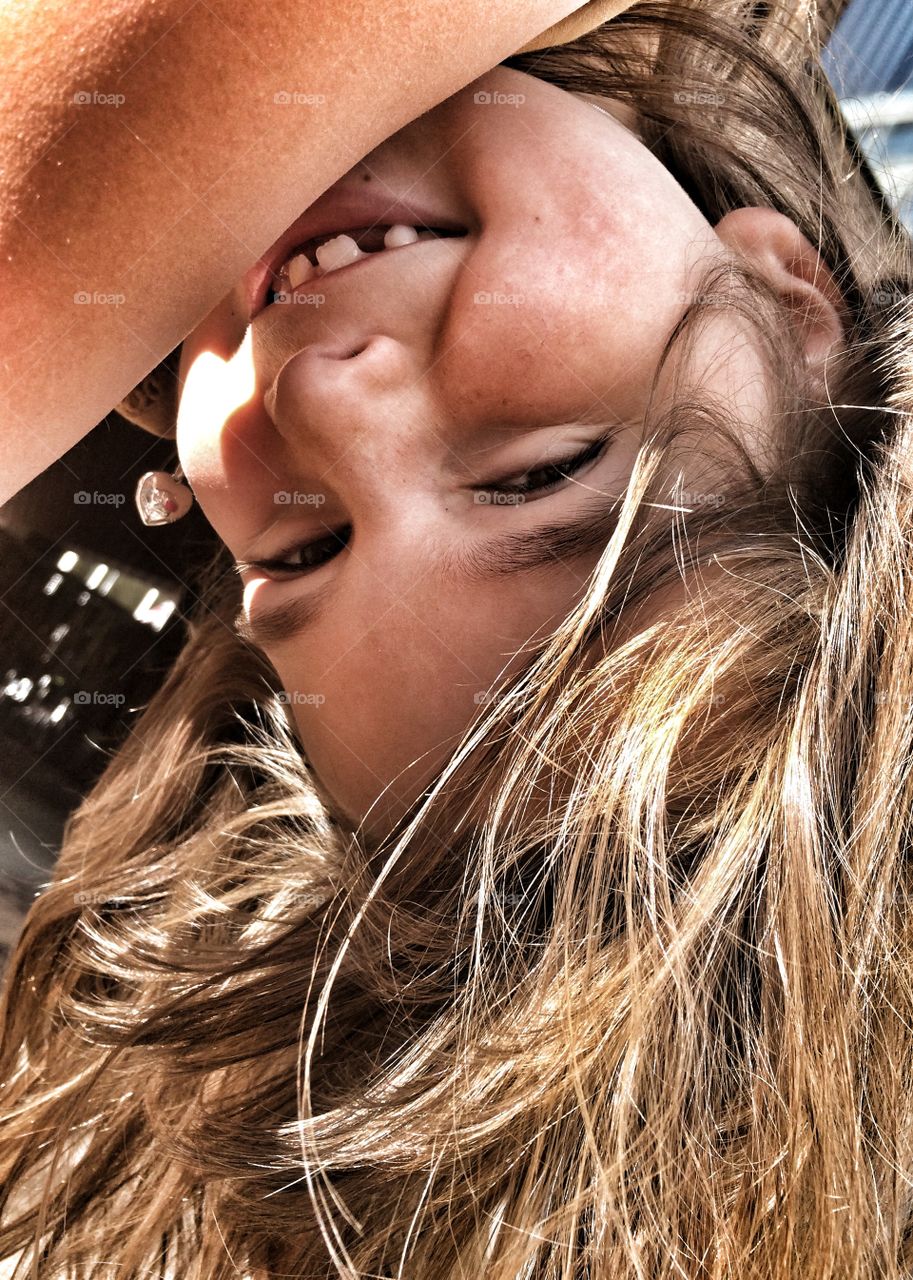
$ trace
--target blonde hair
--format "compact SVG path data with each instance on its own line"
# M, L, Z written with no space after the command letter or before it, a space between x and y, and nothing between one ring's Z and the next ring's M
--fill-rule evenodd
M508 60L561 85L626 98L642 113L648 142L712 221L739 204L770 204L788 214L820 249L846 300L851 330L825 404L810 399L774 294L747 267L715 264L665 354L691 342L704 315L733 306L755 323L779 390L777 467L762 478L739 452L732 425L683 374L672 409L652 417L612 534L579 604L484 710L438 779L387 840L367 843L324 809L301 757L274 671L233 629L239 590L224 561L171 674L69 824L52 885L34 902L7 971L0 1016L0 1256L21 1250L17 1278L395 1277L399 1280L682 1280L898 1280L913 1268L912 929L908 907L913 661L913 265L903 234L887 222L852 166L830 92L815 68L815 32L785 3L751 25L741 4L641 4L570 47ZM669 515L664 460L672 441L713 431L732 444L733 478L721 500ZM658 624L622 630L632 607L688 576L689 595ZM693 94L711 84L719 101L696 110ZM702 591L701 567L721 570Z

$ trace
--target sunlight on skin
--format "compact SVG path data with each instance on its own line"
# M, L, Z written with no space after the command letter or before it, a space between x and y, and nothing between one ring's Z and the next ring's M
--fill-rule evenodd
M186 373L181 395L181 414L199 421L205 415L216 415L226 420L242 406L251 400L256 388L253 348L253 331L249 326L245 331L239 347L229 356L223 357L213 350L204 350L199 353Z

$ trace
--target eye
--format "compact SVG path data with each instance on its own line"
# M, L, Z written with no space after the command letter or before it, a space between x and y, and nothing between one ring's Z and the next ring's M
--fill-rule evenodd
M284 550L276 557L267 560L251 561L236 561L234 567L239 573L247 569L261 570L269 573L306 574L320 567L331 559L348 544L351 536L351 526L347 525L338 531L331 531L328 535L307 543L297 543ZM301 556L297 563L288 559L293 556Z
M272 559L253 561L236 560L234 567L238 573L253 569L272 574L305 575L321 567L337 555L351 540L352 526L347 524L337 531L331 531L324 537L305 543L295 543ZM504 481L484 486L472 486L478 492L524 495L546 492L556 487L600 456L610 442L611 435L595 440L575 454L561 461L523 472L515 482ZM297 562L291 560L292 555L300 557Z
M513 481L507 480L484 486L473 486L475 491L522 495L544 492L556 487L603 453L611 437L603 437L592 442L577 453L561 461L523 472Z

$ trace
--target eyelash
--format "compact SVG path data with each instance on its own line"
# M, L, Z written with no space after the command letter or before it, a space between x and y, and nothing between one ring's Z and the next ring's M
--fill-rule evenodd
M343 546L347 544L351 531L351 526L344 526L343 536L335 530L321 538L313 540L308 543L297 543L286 549L276 558L249 562L237 561L234 567L239 573L245 570L266 570L272 572L283 572L289 574L305 574L313 571L328 560L323 560L316 564L293 565L285 561L284 557L296 553L303 556L324 544L334 542Z
M609 442L610 437L602 437L588 445L570 458L523 472L525 483L511 485L502 483L473 487L476 492L495 492L514 495L525 495L550 491L564 480L577 473L587 464L600 456ZM344 526L344 536L334 531L324 537L305 543L294 544L272 559L247 562L238 560L234 566L238 572L248 569L253 569L302 575L312 572L333 557L329 557L316 564L305 565L288 563L284 557L297 553L302 556L327 543L334 542L343 546L347 544L351 531L351 526ZM537 484L529 483L533 476L551 474L553 478Z
M548 491L563 480L575 474L587 463L600 455L609 441L607 436L592 442L572 457L558 462L528 470L522 474L528 479L525 484L512 485L501 483L477 487L477 491L527 495L526 494ZM538 484L529 484L529 477L553 472L554 479Z

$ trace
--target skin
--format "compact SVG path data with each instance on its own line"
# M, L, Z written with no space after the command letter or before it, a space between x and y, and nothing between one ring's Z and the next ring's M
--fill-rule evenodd
M840 338L839 298L814 249L787 219L772 210L736 209L713 227L637 136L635 116L622 103L564 91L513 69L498 67L384 141L340 181L433 201L468 229L468 235L401 251L326 288L322 305L273 305L251 319L241 282L184 341L177 445L185 475L213 528L239 560L263 559L349 524L349 545L317 567L293 576L243 569L244 614L251 619L281 601L328 592L322 614L300 636L263 645L285 689L306 758L336 815L376 837L385 832L442 766L492 684L527 661L529 642L547 634L576 602L599 552L504 576L471 578L453 565L458 552L509 530L528 530L566 516L597 493L622 496L641 438L640 421L662 347L710 255L738 252L769 274L800 326L811 377ZM745 423L745 441L763 464L765 389L760 355L742 321L722 315L706 330L695 353L703 382ZM606 450L571 477L521 503L478 502L475 490L566 459L611 431ZM719 488L711 442L676 463L684 490ZM323 495L320 504L276 505L278 491ZM522 102L477 103L479 91L523 95ZM478 291L514 297L498 304L475 301Z

